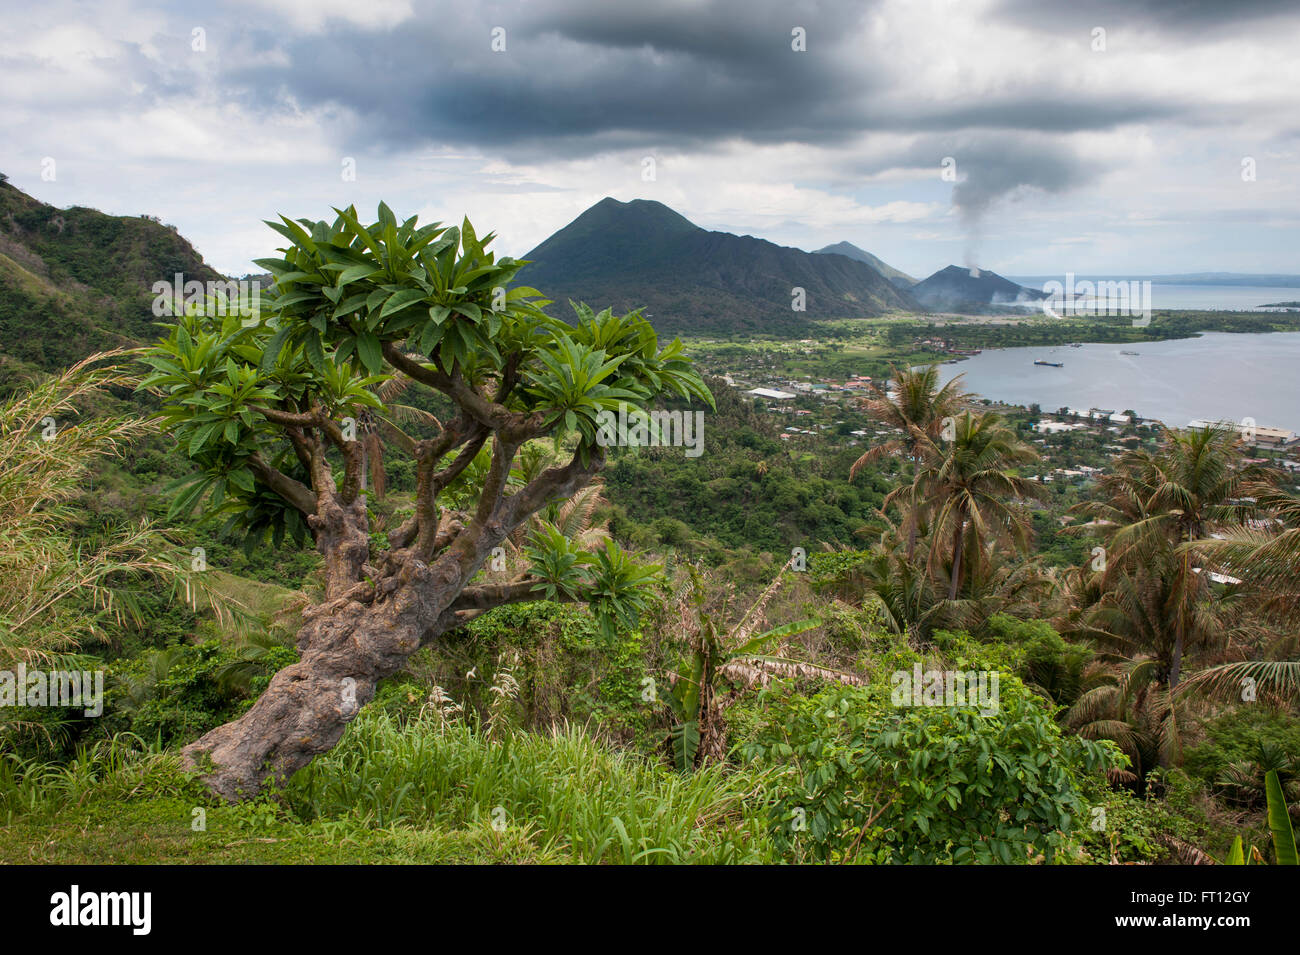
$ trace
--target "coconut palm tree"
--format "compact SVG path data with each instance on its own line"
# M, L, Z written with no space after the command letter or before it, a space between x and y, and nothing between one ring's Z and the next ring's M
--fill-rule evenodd
M879 549L867 554L829 588L862 607L874 606L881 624L886 631L905 636L912 646L919 648L928 643L935 629L965 622L965 616L952 603L943 600L932 578L918 562L907 560L902 547Z
M1226 428L1215 426L1167 433L1162 445L1154 452L1139 448L1120 457L1115 471L1099 478L1097 497L1078 506L1078 510L1103 526L1114 526L1107 562L1118 563L1131 550L1139 559L1153 542L1175 546L1204 540L1218 530L1242 526L1259 509L1255 495L1266 494L1274 489L1270 474L1257 466L1241 466L1240 443L1236 433ZM1197 554L1188 552L1189 572Z
M1018 437L995 412L978 414L967 411L953 418L950 434L940 444L925 434L920 451L925 471L918 484L926 490L925 507L933 513L930 555L931 569L936 571L946 557L948 577L948 600L955 600L961 588L965 555L977 561L986 541L1007 541L1019 549L1028 548L1030 524L1020 501L1041 496L1042 486L1015 473L1014 467L1037 460L1037 452Z
M1239 590L1257 602L1262 612L1282 624L1283 636L1264 649L1264 659L1238 661L1203 670L1190 679L1188 688L1218 696L1239 696L1244 686L1291 701L1300 700L1300 643L1294 635L1300 616L1300 500L1277 492L1264 495L1259 502L1262 512L1271 515L1270 519L1228 529L1217 539L1199 542L1198 547L1212 567L1243 580Z
M1158 663L1157 679L1172 690L1177 689L1184 656L1192 651L1226 653L1234 644L1260 636L1261 628L1246 611L1240 594L1225 590L1213 596L1199 574L1183 575L1180 558L1169 552L1152 552L1145 564L1114 576L1108 584L1104 595L1077 631L1129 659L1148 654ZM1184 587L1195 588L1190 594Z
M871 396L866 403L866 411L876 421L902 434L868 449L850 467L850 480L856 477L862 468L882 458L902 452L914 465L913 483L890 493L886 500L886 507L904 490L909 495L905 519L907 526L907 559L911 559L915 551L922 514L919 482L922 476L921 453L923 448L939 440L945 422L958 414L969 397L961 388L961 375L941 387L939 383L939 365L932 365L918 369L892 368L890 386L883 390L873 382L870 386Z
M1238 437L1228 429L1212 427L1168 434L1158 450L1129 452L1119 460L1116 470L1099 481L1097 498L1076 508L1094 520L1078 529L1099 535L1105 543L1102 568L1092 575L1079 575L1075 582L1071 629L1074 635L1088 638L1130 663L1141 661L1160 691L1148 700L1149 716L1159 728L1158 760L1162 766L1176 761L1178 752L1178 692L1186 657L1195 653L1229 657L1269 633L1239 587L1214 582L1206 552L1216 547L1209 535L1235 532L1260 509L1259 495L1267 494L1271 485L1268 475L1257 468L1240 466ZM1221 691L1215 672L1224 680L1238 678L1241 673L1217 668L1193 678L1194 688Z
M815 580L814 589L819 594L875 613L877 622L885 631L903 636L918 650L927 646L936 629L973 629L977 624L977 608L968 600L945 601L943 591L922 560L907 557L901 531L882 510L878 515L884 526L875 545L868 550L856 551L847 546L823 545L825 549L842 557L838 569Z
M1197 646L1216 645L1222 648L1227 637L1244 635L1246 631L1224 632L1244 626L1241 617L1230 627L1226 616L1233 600L1211 600L1213 583L1205 568L1209 534L1240 526L1258 511L1257 496L1272 487L1268 475L1256 467L1240 467L1238 437L1227 428L1211 427L1186 431L1170 431L1157 451L1136 450L1121 457L1116 470L1099 481L1097 498L1076 508L1094 519L1088 526L1106 540L1105 563L1092 629L1149 651L1161 665L1160 681L1176 691L1187 651Z
M964 561L963 589L970 604L971 626L978 628L994 615L1001 613L1022 619L1051 618L1061 601L1064 587L1059 572L1054 568L1046 568L1036 559L1026 559L1022 555L1009 553L991 540L985 542L979 561Z
M1148 772L1158 764L1167 764L1175 758L1178 748L1177 725L1167 694L1156 682L1157 663L1150 659L1137 659L1111 663L1096 663L1083 677L1089 688L1079 695L1063 716L1063 723L1081 737L1094 740L1108 739L1114 741L1130 760L1130 770L1115 770L1110 775L1112 782L1142 784Z
M1183 696L1172 691L1180 688L1178 676L1184 652L1224 654L1241 642L1255 639L1260 629L1238 595L1225 591L1214 596L1185 593L1184 585L1203 586L1200 575L1183 575L1169 565L1178 559L1171 551L1148 553L1148 564L1111 576L1100 600L1078 618L1071 636L1089 639L1119 660L1135 665L1141 661L1149 678L1161 687L1160 694L1150 699L1148 709L1162 705L1160 765L1176 763L1179 749L1177 704Z
M1248 808L1256 808L1266 803L1266 777L1269 772L1276 772L1285 796L1293 802L1300 794L1300 780L1295 776L1298 768L1297 761L1283 747L1275 742L1264 740L1256 740L1252 758L1232 762L1222 769L1215 780L1216 789L1231 803Z
M1248 660L1221 664L1200 670L1181 684L1180 689L1189 694L1194 693L1226 700L1240 701L1251 697L1267 696L1279 701L1300 701L1300 660Z

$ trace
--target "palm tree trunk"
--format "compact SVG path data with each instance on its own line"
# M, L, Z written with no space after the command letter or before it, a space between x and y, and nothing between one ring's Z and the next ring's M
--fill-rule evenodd
M911 564L911 560L917 553L917 536L920 532L920 503L917 499L917 486L920 480L920 453L914 453L911 457L911 499L907 508L907 563Z
M963 507L956 516L956 525L954 530L952 551L953 555L948 596L949 601L955 600L959 589L961 568L961 562L964 539L964 529L965 521Z
M1168 676L1168 685L1171 695L1176 688L1180 678L1183 650L1183 636L1180 631L1176 637L1171 658Z
M917 492L917 484L919 476L920 462L919 455L913 455L914 473L908 518L909 525L906 558L910 564L914 556L918 537L919 523Z

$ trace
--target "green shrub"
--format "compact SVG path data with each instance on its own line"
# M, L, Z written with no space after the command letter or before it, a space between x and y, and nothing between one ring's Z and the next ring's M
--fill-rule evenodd
M1074 842L1087 853L1087 859L1095 863L1176 863L1180 861L1173 847L1173 840L1199 847L1206 847L1211 827L1204 814L1196 808L1193 796L1200 790L1181 770L1166 772L1162 780L1165 798L1157 798L1150 786L1143 797L1128 789L1111 787L1101 776L1086 776L1081 781L1081 789L1087 809L1082 826L1076 827Z
M12 753L0 753L0 824L7 824L19 815L48 816L71 804L79 805L91 799L118 801L134 798L149 800L163 796L186 795L196 800L210 799L200 786L182 772L176 754L162 752L155 742L147 744L134 734L124 733L79 748L66 764L51 764L36 760L25 760Z
M272 643L254 641L245 646L223 644L217 639L198 644L181 644L128 660L119 661L110 668L106 710L111 716L104 730L125 729L146 739L161 741L163 745L184 744L238 715L251 704L266 687L275 672L299 658L293 649Z
M777 771L772 834L778 846L795 857L818 860L916 864L1053 862L1084 807L1079 791L1079 776L1119 764L1122 759L1113 745L1063 736L1048 705L1013 677L1001 675L998 710L986 715L973 708L934 706L893 707L884 688L835 688L811 697L786 697L766 731L745 748L745 755Z
M1017 672L1024 680L1040 689L1057 704L1067 704L1076 699L1083 687L1083 672L1093 655L1087 647L1066 642L1048 622L1040 620L1021 620L1006 614L994 614L987 622L983 633L986 638L1018 648L1023 656Z
M433 684L440 685L454 700L469 711L484 715L495 696L490 687L503 659L519 654L512 674L518 685L517 697L511 704L511 721L525 728L545 729L559 721L599 720L606 735L630 743L643 752L658 741L649 726L656 718L655 709L640 698L647 667L643 633L621 629L613 635L602 634L590 612L585 607L546 601L500 606L471 622L460 639L430 648L408 666L409 673L396 681L407 687L398 706L418 711Z

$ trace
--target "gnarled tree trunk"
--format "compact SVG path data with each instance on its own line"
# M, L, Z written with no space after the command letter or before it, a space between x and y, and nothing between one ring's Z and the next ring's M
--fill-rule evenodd
M317 510L309 519L325 564L326 600L306 610L297 643L302 658L275 674L266 690L245 715L211 731L182 750L183 765L197 772L213 792L232 802L253 797L269 786L280 786L317 755L333 749L360 708L373 699L378 682L399 672L413 652L492 607L536 598L534 580L467 586L493 550L545 503L569 495L588 482L603 464L603 455L595 454L585 466L575 459L563 467L552 468L513 495L503 496L504 481L490 478L478 511L466 524L449 514L418 514L388 536L392 547L372 567L364 496L356 495L349 503L329 489L320 494ZM497 473L504 473L515 448L497 443ZM426 461L441 454L433 444L423 450ZM436 522L436 534L423 530L430 518Z

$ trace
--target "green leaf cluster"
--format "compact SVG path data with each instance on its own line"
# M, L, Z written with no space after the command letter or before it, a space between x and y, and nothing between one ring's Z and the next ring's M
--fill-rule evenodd
M778 794L773 817L773 837L792 854L819 860L919 864L1052 862L1081 818L1079 774L1100 772L1123 761L1113 745L1063 735L1043 701L1013 677L1002 675L998 711L987 715L974 708L932 706L894 707L880 688L835 687L812 697L793 696L782 703L773 722L746 747L746 756L777 768Z

